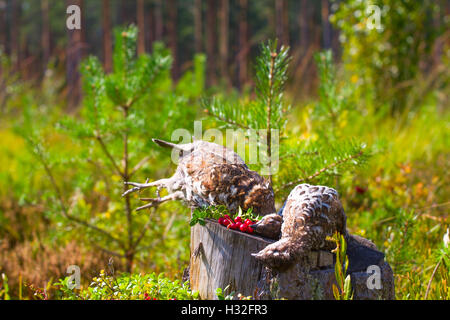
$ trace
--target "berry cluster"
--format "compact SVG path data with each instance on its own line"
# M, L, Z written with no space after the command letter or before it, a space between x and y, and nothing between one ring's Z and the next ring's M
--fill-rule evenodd
M226 229L238 230L242 232L251 233L249 234L253 233L253 230L251 226L252 225L258 222L259 221L253 221L247 218L244 222L240 216L238 216L233 220L229 215L225 214L224 216L218 219L219 224L223 225L224 226L228 228Z

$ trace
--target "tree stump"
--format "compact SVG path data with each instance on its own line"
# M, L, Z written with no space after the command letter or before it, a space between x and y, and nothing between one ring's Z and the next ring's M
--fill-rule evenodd
M230 290L245 296L251 296L256 299L333 299L332 285L336 283L334 272L334 254L324 251L313 251L285 273L277 273L265 267L250 254L256 253L274 241L270 239L233 230L227 229L212 219L206 219L206 224L202 226L197 224L191 228L191 252L189 272L189 277L191 289L199 292L200 299L217 300L216 289L229 286ZM366 251L371 249L368 259L361 259L361 240L365 245L370 241L358 237L348 243L348 254L350 262L349 272L351 276L354 293L354 299L394 299L394 289L393 274L390 267L384 260L384 255L372 248L364 247ZM382 289L369 289L367 285L367 278L371 275L366 273L366 264L375 264L380 266Z

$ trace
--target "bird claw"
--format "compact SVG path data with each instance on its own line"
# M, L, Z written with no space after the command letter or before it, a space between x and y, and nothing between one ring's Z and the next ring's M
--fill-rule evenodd
M140 207L136 208L136 211L138 211L148 208L156 206L158 203L159 205L159 201L151 201L150 203ZM152 199L155 200L157 199ZM148 201L150 200L145 200ZM141 200L143 200L142 198Z
M139 191L148 187L149 187L148 180L149 180L148 178L144 184L132 182L124 182L124 185L130 185L134 186L134 187L125 191L122 195L122 197L123 197L129 194L134 192Z
M141 187L135 187L130 189L129 189L122 194L122 198L123 197L131 193L138 191L142 189ZM127 184L126 182L125 184Z

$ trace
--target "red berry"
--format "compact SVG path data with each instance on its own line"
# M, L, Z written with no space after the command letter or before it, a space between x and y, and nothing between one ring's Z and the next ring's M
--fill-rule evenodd
M360 194L363 194L368 190L364 188L359 186L355 186L355 191Z
M225 218L221 217L218 219L218 223L222 225L224 224L224 219Z
M239 228L241 230L239 231L246 232L247 230L247 225L245 224L241 224Z
M230 219L229 215L227 214L225 214L224 217L226 219Z
M253 224L253 223L250 219L246 219L245 222L246 226L247 225Z
M223 220L223 225L226 226L228 226L230 224L230 220L226 219Z
M242 220L240 216L238 216L235 218L235 222L242 222Z

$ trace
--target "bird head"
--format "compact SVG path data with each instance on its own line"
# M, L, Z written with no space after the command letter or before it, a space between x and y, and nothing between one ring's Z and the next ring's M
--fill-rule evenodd
M265 237L273 239L278 239L280 235L281 231L282 221L282 217L276 213L275 213L264 216L258 223L249 226L254 230L254 232Z
M188 155L189 154L194 150L194 143L182 144L176 144L159 139L153 138L152 141L164 148L169 148L173 150L172 153L172 158L174 159L178 159Z

